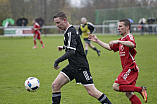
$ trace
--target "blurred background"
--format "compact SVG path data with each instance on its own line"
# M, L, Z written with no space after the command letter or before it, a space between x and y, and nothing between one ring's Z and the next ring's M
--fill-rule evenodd
M56 29L55 25L53 22L53 15L57 12L62 11L66 13L69 21L72 24L76 26L76 29L80 24L80 20L82 17L86 17L88 21L93 23L94 24L96 28L96 32L100 34L118 34L117 31L117 21L125 18L129 19L133 26L131 31L136 33L145 34L142 32L147 32L151 34L156 34L157 27L156 23L157 19L157 0L0 0L0 35L2 35L6 33L8 33L8 31L5 32L5 28L19 26L22 28L26 27L33 26L32 21L34 19L38 19L43 29L42 33L45 34L57 34L61 33L60 31Z

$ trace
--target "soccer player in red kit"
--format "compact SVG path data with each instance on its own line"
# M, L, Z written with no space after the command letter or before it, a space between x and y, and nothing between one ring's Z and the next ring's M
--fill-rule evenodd
M123 37L118 40L110 41L109 44L105 43L100 40L94 35L90 35L89 38L91 40L97 43L101 46L110 51L112 50L115 52L119 51L120 58L121 60L121 64L123 69L122 71L117 78L114 84L113 83L113 88L115 91L124 92L125 92L126 95L131 102L131 104L142 104L140 100L134 93L135 92L139 92L142 96L146 103L147 101L147 97L146 88L145 86L139 87L137 87L135 86L138 75L139 69L136 63L134 58L136 54L137 53L135 49L136 45L134 38L134 36L130 34L130 29L131 25L129 20L125 19L124 20L120 20L118 26L118 30L119 32L122 36Z
M40 24L35 21L37 20L33 20L34 26L33 31L34 29L34 36L33 41L34 39L34 43L35 47L34 45L33 49L37 48L36 41L37 38L40 42L42 46L41 48L44 48L45 47L42 40L41 39L40 35L41 35L40 29L41 29L40 25L38 25Z

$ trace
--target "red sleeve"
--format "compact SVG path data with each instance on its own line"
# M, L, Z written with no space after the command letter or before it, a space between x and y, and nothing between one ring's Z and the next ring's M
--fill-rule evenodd
M135 49L136 45L135 41L134 36L130 34L129 36L128 34L127 41L130 41L134 44L135 48L134 46Z
M34 25L34 28L36 28L36 25Z
M40 28L40 25L39 24L35 24L34 27L35 28Z
M41 28L40 24L37 28Z
M113 50L115 52L119 51L119 44L114 44L111 48L110 46L111 50Z

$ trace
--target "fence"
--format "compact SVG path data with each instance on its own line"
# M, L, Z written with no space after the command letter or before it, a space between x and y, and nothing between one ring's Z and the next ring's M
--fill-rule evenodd
M22 27L12 26L13 27L3 28L5 27L0 27L0 31L2 31L4 32L0 35L9 36L32 36L32 32L30 30L33 26ZM141 26L142 25L137 25L135 24L131 26L131 33L134 34L157 34L157 24L154 24L150 25L146 24ZM94 34L107 35L117 35L118 33L117 29L117 25L95 25L96 30ZM55 26L43 26L42 29L42 34L45 35L62 35L64 32L60 30ZM74 25L74 26L77 30L79 27L79 25ZM7 31L10 30L12 31ZM143 26L143 30L142 28ZM14 28L14 32L13 30Z

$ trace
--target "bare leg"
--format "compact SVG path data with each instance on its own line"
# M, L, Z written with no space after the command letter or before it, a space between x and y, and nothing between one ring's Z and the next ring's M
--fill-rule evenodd
M90 85L88 86L84 86L88 93L90 95L98 99L103 93L97 90L95 86L94 85Z
M61 96L61 90L60 90L62 86L69 82L69 80L63 73L59 73L59 74L52 84L52 93L53 91L52 96L52 104L60 104Z
M95 97L98 101L99 99L100 103L105 104L112 104L105 94L104 94L98 90L96 88L94 85L90 85L88 86L84 86L90 96L91 95L93 97Z
M90 48L94 49L95 46L90 43L91 44L88 44Z
M87 55L88 51L88 45L89 44L85 43L85 48L84 46L85 50L85 55Z
M62 86L69 82L69 80L63 73L59 73L59 74L52 84L52 89L53 93L56 92L61 92L60 89Z

